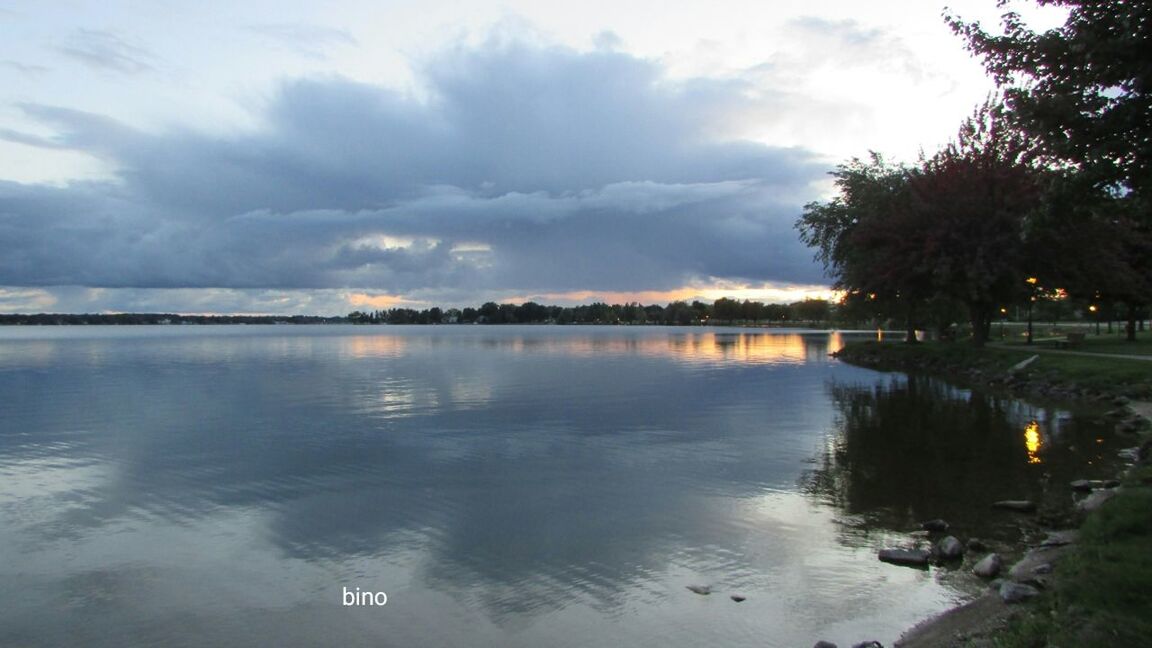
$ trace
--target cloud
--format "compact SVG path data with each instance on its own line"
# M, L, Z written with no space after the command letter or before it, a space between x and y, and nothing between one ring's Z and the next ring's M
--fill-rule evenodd
M32 77L40 76L51 71L50 69L44 66L32 64L28 64L13 60L0 60L0 66L13 70L27 76Z
M326 52L330 47L355 45L359 42L346 30L325 27L300 23L272 23L251 25L247 27L248 31L255 33L270 41L280 48L292 51L308 58L321 59L326 58Z
M59 52L92 68L107 72L132 75L153 71L156 57L148 50L128 42L115 33L103 30L77 29L72 34L67 43L57 48Z
M582 52L506 39L443 51L419 69L428 97L420 99L381 87L338 78L288 80L268 102L261 129L242 134L215 135L179 130L148 133L105 117L60 107L26 104L23 111L54 129L51 137L0 131L0 139L87 152L114 165L118 181L51 186L0 182L0 285L126 288L264 290L344 289L392 295L506 294L677 289L706 277L748 283L819 283L822 278L791 226L826 165L801 148L778 148L716 135L715 123L763 113L743 82L705 79L668 80L657 63L610 51Z

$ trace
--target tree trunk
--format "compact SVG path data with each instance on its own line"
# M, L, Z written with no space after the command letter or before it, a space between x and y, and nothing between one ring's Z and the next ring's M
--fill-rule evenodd
M1126 340L1130 342L1136 342L1136 320L1137 306L1131 302L1127 302L1127 309Z
M915 305L913 301L909 300L906 312L906 323L905 321L906 334L905 343L909 344L913 344L917 343L915 324Z
M990 337L991 323L991 309L982 303L976 302L968 302L970 321L972 328L972 342L975 347L983 347Z

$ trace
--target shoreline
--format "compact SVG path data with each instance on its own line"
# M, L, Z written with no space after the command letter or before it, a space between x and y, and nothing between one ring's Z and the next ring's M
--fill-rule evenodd
M1152 440L1148 431L1152 426L1152 401L1147 384L1121 382L1109 384L1073 380L1056 372L1027 370L1028 363L1013 362L1029 352L1003 349L980 350L951 347L944 349L869 342L847 346L833 355L849 364L884 371L898 371L931 375L963 387L1003 393L1019 398L1040 398L1077 406L1092 404L1116 407L1108 413L1115 422L1114 435L1133 441L1132 460L1121 468L1116 478L1118 485L1146 460ZM901 648L930 648L944 646L975 647L1003 645L998 636L1021 624L1038 606L1027 603L1008 603L996 589L997 579L979 596L921 621L903 632L894 645ZM1076 547L1079 527L1097 512L1102 504L1122 491L1122 487L1096 490L1076 503L1076 521L1070 533L1067 529L1047 529L1050 539L1035 546L1021 545L1022 558L1003 569L1004 580L1027 585L1040 593L1050 589L1061 577L1058 562Z

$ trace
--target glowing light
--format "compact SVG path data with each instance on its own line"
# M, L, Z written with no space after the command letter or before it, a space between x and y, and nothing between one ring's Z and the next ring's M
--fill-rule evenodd
M1029 464L1037 464L1042 463L1039 453L1043 445L1038 422L1034 420L1029 422L1024 431L1025 445Z

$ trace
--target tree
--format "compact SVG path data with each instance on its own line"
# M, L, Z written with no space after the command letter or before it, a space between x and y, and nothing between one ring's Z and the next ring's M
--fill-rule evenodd
M716 300L713 304L712 309L714 317L717 321L725 321L730 323L742 318L742 307L740 303L734 299L723 297Z
M836 281L836 287L876 303L878 313L896 305L904 311L908 342L915 341L915 329L929 300L943 294L967 305L975 345L982 345L988 338L995 307L1016 300L1027 285L1027 267L1034 255L1028 237L1029 217L1040 196L1040 176L1027 138L1010 124L1001 105L989 100L963 123L956 139L933 157L923 158L915 168L889 165L875 154L869 163L855 160L833 172L840 195L826 204L810 203L797 223L803 241L818 250L816 254Z
M831 312L830 303L826 300L809 298L791 305L792 310L800 320L810 323L825 322L830 319Z
M909 210L913 220L922 224L915 248L909 251L922 271L928 263L936 290L965 304L968 309L975 345L982 345L989 337L992 321L998 307L1024 299L1032 267L1039 254L1031 238L1030 223L1043 194L1042 174L1036 166L1031 142L1009 120L1002 105L989 100L964 122L955 141L931 158L924 160L909 176L911 202L900 207Z
M1037 138L1052 157L1078 165L1101 183L1119 186L1144 195L1152 188L1152 68L1148 53L1152 49L1152 4L1128 0L1036 0L1037 4L1067 7L1069 16L1061 27L1038 33L1029 28L1015 11L1002 15L1003 34L985 32L979 23L966 23L954 14L945 16L952 30L966 39L969 50L984 60L985 66L1005 93L1007 105L1026 132ZM998 0L998 6L1007 7L1008 0Z
M907 343L915 342L915 306L929 297L933 290L930 270L920 258L922 252L916 238L921 228L913 221L916 215L910 209L909 168L887 162L874 152L869 160L853 159L832 172L839 194L827 203L809 202L796 224L803 242L816 249L815 256L834 280L834 288L850 293L857 293L876 305L903 304L906 313Z
M1072 167L1097 190L1080 194L1099 206L1092 193L1106 193L1111 201L1103 217L1098 209L1081 210L1089 214L1081 229L1103 230L1118 237L1108 241L1111 252L1101 247L1095 256L1112 269L1105 282L1116 286L1096 286L1096 292L1112 292L1128 306L1128 339L1135 341L1135 313L1152 300L1152 283L1147 262L1152 252L1152 104L1152 3L1120 0L1037 0L1038 4L1066 7L1069 15L1061 27L1038 33L1027 26L1016 12L1002 15L1002 34L987 33L978 23L966 23L953 14L945 17L952 29L966 39L969 50L981 58L1000 87L1018 125L1039 142L1048 161ZM998 0L1001 7L1008 6L1007 0Z

